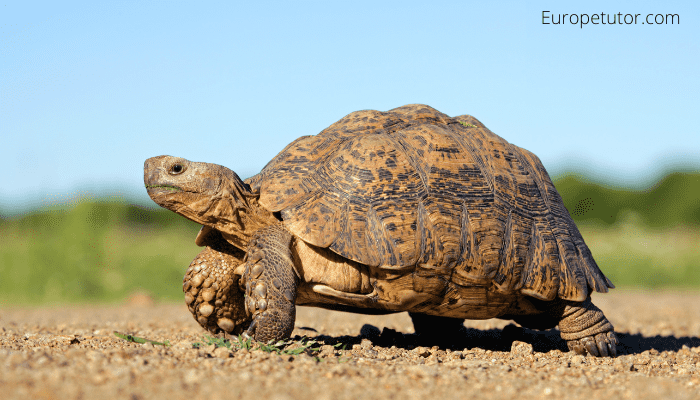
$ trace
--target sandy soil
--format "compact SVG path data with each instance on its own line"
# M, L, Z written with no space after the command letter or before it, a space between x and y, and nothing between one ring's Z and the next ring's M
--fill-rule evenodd
M109 398L148 399L152 398L229 399L249 398L292 399L338 399L376 398L387 399L457 398L586 398L681 399L700 398L700 292L629 292L617 290L610 294L594 296L594 301L615 325L621 341L619 357L600 359L570 354L556 332L526 331L502 320L467 321L463 338L451 344L422 342L414 333L408 315L366 316L299 307L295 335L313 337L320 342L320 349L295 356L211 346L192 348L205 334L182 304L146 306L92 306L30 309L12 308L0 309L0 398L44 398L48 399ZM158 341L168 340L172 346L130 343L112 335L114 330Z

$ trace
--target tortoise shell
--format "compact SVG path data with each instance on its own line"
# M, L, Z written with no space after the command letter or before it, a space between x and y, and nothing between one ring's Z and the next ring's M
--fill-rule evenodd
M261 205L270 211L279 213L287 228L295 235L311 245L327 248L344 257L372 267L399 271L421 269L463 286L489 286L498 292L508 294L518 292L543 300L562 299L584 301L591 290L605 292L613 286L598 267L540 160L532 153L509 143L468 114L452 118L426 105L408 105L385 112L368 110L351 113L315 136L304 136L294 141L268 163L261 173L250 180L251 189L259 193Z

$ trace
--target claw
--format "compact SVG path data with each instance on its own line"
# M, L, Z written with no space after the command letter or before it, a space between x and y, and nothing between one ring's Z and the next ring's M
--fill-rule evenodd
M254 319L247 330L242 333L242 335L246 340L249 339L254 339L255 329L257 325L257 321Z
M614 332L607 332L606 334L608 341L607 339L607 344L609 351L610 356L615 357L617 356L617 347L618 341Z
M598 357L617 357L617 347L618 342L614 332L604 332L596 335L582 338L578 340L572 340L567 342L567 345L570 351L580 355L586 355L586 353Z
M594 340L590 337L586 337L582 339L581 340L581 341L583 345L589 354L598 357L599 353L596 345Z
M244 303L245 305L245 310L248 315L249 316L253 316L256 310L255 307L255 301L252 297L248 296L247 296Z
M600 356L604 357L608 357L608 344L606 340L606 335L604 334L600 334L596 335L595 340Z

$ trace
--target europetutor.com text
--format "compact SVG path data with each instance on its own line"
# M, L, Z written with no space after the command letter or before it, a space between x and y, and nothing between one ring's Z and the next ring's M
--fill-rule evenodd
M574 25L580 25L580 29L585 25L591 24L596 25L634 25L638 24L655 25L661 25L680 24L680 19L679 14L622 14L624 13L610 14L603 13L597 14L554 14L550 11L542 11L542 24L547 25L563 25L567 24Z

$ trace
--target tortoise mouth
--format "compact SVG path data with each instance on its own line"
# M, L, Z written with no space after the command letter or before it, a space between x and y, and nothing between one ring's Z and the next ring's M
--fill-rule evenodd
M177 192L181 192L182 190L180 187L172 185L145 185L146 188L148 193L164 192L169 193Z

